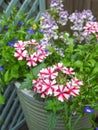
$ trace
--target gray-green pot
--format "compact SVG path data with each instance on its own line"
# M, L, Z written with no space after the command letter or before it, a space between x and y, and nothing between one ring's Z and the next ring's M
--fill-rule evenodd
M48 130L47 123L47 111L43 109L44 103L42 102L40 102L33 97L33 93L32 91L24 90L19 90L17 87L17 93L22 107L24 114L29 130ZM90 120L89 120L88 116L85 116L81 118L79 123L78 124L76 129L74 130L79 130L83 128L90 128L91 126ZM64 127L64 123L63 120L59 118L57 122L57 124L54 130L68 130ZM76 118L73 118L73 122L75 119Z

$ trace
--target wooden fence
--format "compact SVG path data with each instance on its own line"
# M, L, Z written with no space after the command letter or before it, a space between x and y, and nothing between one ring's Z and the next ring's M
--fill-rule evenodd
M68 10L69 13L71 13L75 11L76 10L80 11L84 9L88 9L92 10L93 14L97 19L98 21L98 0L63 0L65 9ZM47 8L49 8L49 4L51 0L46 0L47 2Z
M25 13L27 13L28 14L26 18L27 19L34 16L38 16L35 18L38 18L39 17L41 12L45 10L45 0L0 0L0 15L2 15L2 12L5 11L6 11L6 15L9 16L12 8L15 7L17 7L19 9L18 12L17 16L24 12Z

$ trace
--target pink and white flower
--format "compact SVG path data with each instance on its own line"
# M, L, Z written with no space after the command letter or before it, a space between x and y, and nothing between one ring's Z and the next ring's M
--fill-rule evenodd
M23 60L27 55L27 51L25 50L16 50L16 53L15 51L14 55L18 60Z
M31 67L32 66L36 66L38 64L36 63L37 59L33 56L35 55L31 55L26 57L27 65Z
M59 63L53 66L55 68L53 69L59 70L63 70L64 66L63 63Z
M72 79L72 83L74 86L78 86L83 85L83 82L78 79L75 77Z
M59 64L52 66L54 67L43 68L40 71L38 75L38 79L37 80L33 80L34 91L37 93L39 93L43 98L53 96L55 97L62 102L64 102L64 101L69 99L71 95L72 96L78 96L80 91L80 86L83 85L83 82L78 79L72 75L75 74L75 73L72 68L68 68L63 65L62 63L57 63ZM60 77L64 79L62 80L60 80L58 76L62 76ZM71 75L70 78L66 75ZM60 72L64 72L65 73L60 73ZM62 75L59 75L60 74Z
M28 44L37 45L40 43L36 42L37 41L33 39L29 41L28 40Z
M98 22L94 22L90 21L92 22L88 22L84 28L85 31L84 32L85 35L90 35L92 33L98 33Z
M46 49L43 47L37 42L33 39L29 41L18 41L17 44L16 42L14 46L16 51L15 50L14 56L19 60L23 60L25 57L26 62L27 60L27 65L31 67L32 66L36 66L38 63L43 61L43 60L50 54L44 51Z
M55 72L55 69L50 67L51 68L44 68L46 69L43 68L38 75L40 77L52 79L54 79L58 76L58 72Z
M25 49L25 43L22 41L17 41L19 42L15 43L14 47L16 48L14 49L23 50Z
M36 52L34 54L34 59L35 57L36 61L41 62L46 58L46 54L45 56L44 53Z
M75 73L73 69L74 68L65 68L65 73L68 75L74 75Z
M58 88L58 87L55 80L52 80L52 81L48 79L44 79L43 81L42 79L42 87L44 88L41 90L46 92L46 95L52 95Z
M74 96L78 96L80 91L80 86L76 86L71 83L73 82L67 82L66 85L67 90L68 88L68 92L71 97L71 95Z
M67 87L63 86L64 85L59 85L58 88L58 90L54 92L54 96L56 96L58 100L61 100L59 101L63 102L71 96L69 95Z

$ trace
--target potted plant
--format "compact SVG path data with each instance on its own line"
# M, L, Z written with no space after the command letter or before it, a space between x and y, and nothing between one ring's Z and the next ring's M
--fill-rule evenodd
M90 129L88 130L98 129L96 119L98 107L98 83L97 85L98 77L98 62L97 64L98 58L98 22L95 21L95 19L90 10L84 10L81 12L75 12L69 15L67 11L63 9L63 4L62 0L51 0L50 9L43 13L41 17L39 22L41 30L43 34L42 39L34 38L30 40L20 40L14 44L14 48L13 54L16 58L19 63L24 63L23 66L24 68L24 64L27 65L25 69L23 68L23 72L27 70L26 78L22 78L23 82L21 83L16 83L17 88L17 92L21 103L28 126L30 130L53 130L83 130ZM69 32L65 29L68 24L69 26Z

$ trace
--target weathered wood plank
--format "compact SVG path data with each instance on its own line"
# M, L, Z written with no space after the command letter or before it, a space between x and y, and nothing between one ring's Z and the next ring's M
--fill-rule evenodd
M6 15L9 16L10 14L11 8L16 5L18 0L12 0L9 4L6 10Z

